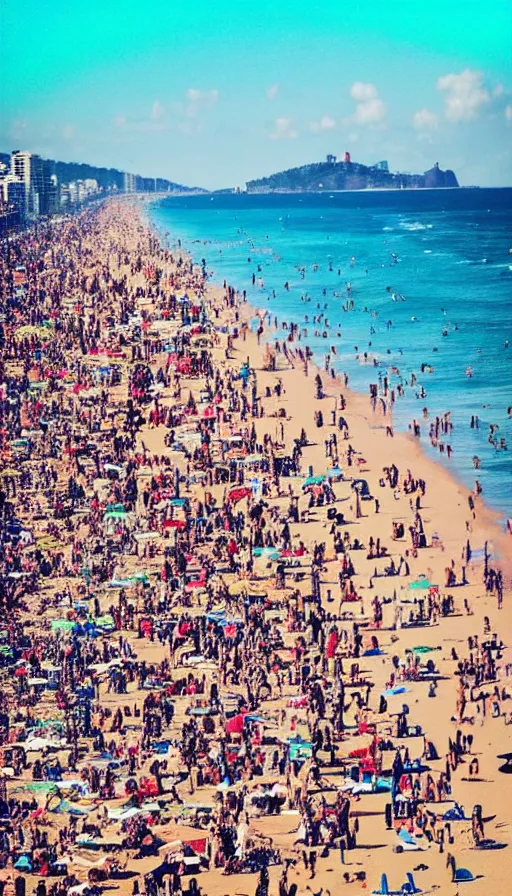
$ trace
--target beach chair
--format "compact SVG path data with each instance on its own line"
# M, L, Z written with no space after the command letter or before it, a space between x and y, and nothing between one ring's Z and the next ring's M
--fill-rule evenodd
M406 882L402 886L402 894L419 894L423 892L420 888L416 887L413 875L410 871L406 875Z
M406 851L422 851L425 847L418 842L404 827L398 833L398 838L399 842L395 847L395 852L400 853Z
M390 896L390 893L388 884L387 875L383 872L381 879L380 889L371 891L374 894L377 896Z
M471 871L465 868L455 868L452 881L457 883L466 882L470 882L475 880L475 878Z

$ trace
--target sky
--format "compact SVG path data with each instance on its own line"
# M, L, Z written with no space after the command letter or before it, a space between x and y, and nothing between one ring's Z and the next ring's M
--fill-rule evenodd
M247 180L350 151L353 160L369 164L386 159L393 171L423 172L438 160L441 168L452 168L463 185L512 186L512 0L257 0L194 0L190 3L156 0L146 5L135 0L35 0L23 7L18 0L2 0L0 15L0 151L27 149L58 160L86 162L213 189L243 185Z

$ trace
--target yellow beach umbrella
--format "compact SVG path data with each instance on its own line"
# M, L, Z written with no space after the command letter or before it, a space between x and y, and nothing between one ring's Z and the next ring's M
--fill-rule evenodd
M22 338L33 336L37 336L43 340L47 340L51 338L52 334L48 328L31 325L23 325L16 330L15 335Z

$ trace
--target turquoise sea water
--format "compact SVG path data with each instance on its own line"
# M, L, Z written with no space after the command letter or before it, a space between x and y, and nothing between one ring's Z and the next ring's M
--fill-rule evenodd
M447 465L471 488L479 478L487 503L507 517L512 515L512 417L507 414L512 402L512 252L512 189L463 189L456 191L386 192L284 195L221 195L168 198L151 206L152 223L171 247L179 238L197 263L204 259L214 282L227 281L239 290L246 289L249 301L283 319L303 324L309 333L301 342L311 347L321 364L331 345L337 346L333 365L349 374L351 387L368 394L368 385L398 367L400 375L390 374L391 385L409 382L411 373L417 374L416 386L405 385L405 396L394 403L394 428L406 430L414 417L422 424L422 442L429 454ZM429 421L449 410L454 427L452 435L443 439L454 447L451 461L430 446L428 437ZM505 439L509 450L497 450L488 441L490 423L499 425L494 438ZM314 337L314 330L326 331L325 323L312 324L313 317L323 312L329 321L328 338ZM358 362L355 354L367 351L378 358L378 369ZM480 429L470 429L471 415L479 416ZM472 456L479 456L482 468L474 470ZM433 373L421 372L421 365L431 365ZM354 308L344 312L348 298L353 300ZM423 419L423 408L427 406L430 420ZM426 397L417 397L423 387Z

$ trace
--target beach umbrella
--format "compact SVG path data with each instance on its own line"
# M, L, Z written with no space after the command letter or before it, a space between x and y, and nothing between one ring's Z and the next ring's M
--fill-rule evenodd
M252 492L252 488L242 487L231 489L227 496L229 501L236 503L244 498L249 496Z
M420 575L416 581L411 582L408 586L410 590L427 590L431 587L433 587L429 580L424 576Z
M343 471L338 467L334 467L328 470L327 470L326 474L328 478L334 478L343 477Z
M182 529L186 528L186 521L182 520L170 519L164 520L163 527L165 529Z
M28 873L32 873L32 864L29 857L25 855L23 855L16 861L13 867L18 871L22 871Z
M253 556L257 559L278 560L280 556L279 550L273 547L268 547L260 548L258 547L253 549Z
M41 548L45 550L51 550L59 548L61 543L53 536L43 536L36 541L36 545Z
M73 621L65 619L52 620L51 627L53 632L62 631L73 631L75 627L75 623Z
M323 484L322 483L325 481L326 477L325 475L320 475L316 476L310 476L305 480L303 484L303 488L310 486Z
M47 738L43 737L35 737L29 741L26 741L23 745L27 752L37 752L47 747L60 747L60 744L55 744Z
M47 327L41 327L30 325L23 325L14 332L17 337L24 338L32 336L36 336L44 340L47 340L51 338L51 333Z
M225 727L226 733L232 733L241 734L244 729L244 715L240 713L235 716L227 721Z

